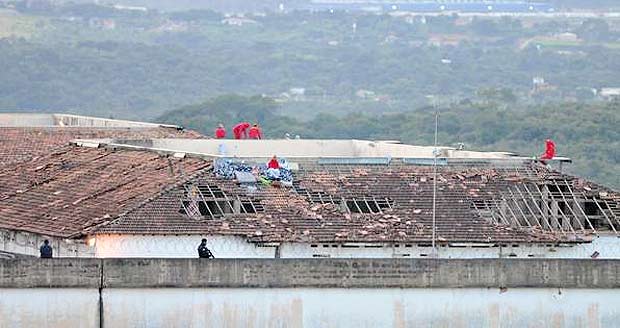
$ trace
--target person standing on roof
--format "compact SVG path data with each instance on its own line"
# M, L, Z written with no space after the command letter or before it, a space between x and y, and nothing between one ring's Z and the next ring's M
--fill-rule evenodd
M255 124L250 128L249 133L249 138L252 139L262 139L262 132L258 124Z
M53 250L51 246L49 244L49 240L44 240L44 242L42 246L40 248L40 257L43 258L52 258L53 256Z
M199 258L214 258L214 256L211 251L207 248L207 239L205 238L203 238L197 249L198 250Z
M545 152L541 155L540 159L542 160L546 160L553 159L555 156L556 151L555 147L555 143L550 139L547 139L545 143Z
M233 127L233 132L235 140L236 139L246 139L248 138L247 131L250 126L250 124L246 122L241 122Z
M226 129L225 129L223 124L220 123L216 129L215 132L215 138L218 139L224 139L226 136Z

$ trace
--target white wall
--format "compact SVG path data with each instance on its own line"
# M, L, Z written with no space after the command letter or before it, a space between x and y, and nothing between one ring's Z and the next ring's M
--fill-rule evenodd
M148 257L171 258L194 258L198 257L197 248L200 243L202 238L208 238L207 246L212 252L216 258L275 258L275 247L259 247L253 244L246 242L245 238L234 236L211 236L189 235L168 236L148 235L97 235L95 244L96 246L96 256L104 258L109 257Z
M610 327L616 327L620 321L620 289L613 289L490 289L318 289L314 288L254 289L205 288L199 289L102 289L104 327L353 327ZM0 289L0 327L99 327L98 289Z
M73 240L69 240L61 238L46 237L41 235L24 232L19 232L8 230L4 230L0 229L0 250L13 253L36 256L40 256L39 249L44 240L48 239L53 247L54 257L93 257L95 253L95 248L87 245L85 240L77 239Z
M553 289L510 289L502 291L498 289L316 289L312 288L270 289L249 289L103 289L104 324L109 327L332 327L558 327L616 327L620 321L620 290L612 289L602 290L580 289L563 290Z
M494 258L505 257L528 258L588 258L596 251L600 253L599 258L609 258L620 259L620 239L612 236L605 236L595 239L592 243L573 246L525 245L502 247L438 247L438 253L440 258ZM171 257L190 258L197 257L197 247L202 237L197 235L167 236L135 235L97 235L96 247L98 257ZM432 251L431 247L422 247L412 243L408 248L406 244L390 245L386 244L377 246L372 244L357 244L357 248L331 244L283 243L279 248L280 258L303 258L320 257L343 258L423 258L431 255ZM209 239L208 246L217 258L274 258L276 254L276 246L261 247L246 241L244 237L230 236L205 236Z
M458 247L442 246L438 247L438 254L440 258L505 258L509 257L524 258L589 258L595 251L599 253L598 258L620 259L620 238L613 236L602 236L586 244L554 246L539 244L530 245L526 244L509 244L505 247ZM281 257L286 258L326 257L339 258L418 258L429 257L432 253L432 247L420 247L416 244L384 245L380 248L369 247L373 244L358 244L359 248L343 247L334 247L330 244L314 244L318 247L311 247L311 244L291 243L286 243L281 246Z
M132 142L130 145L134 145L163 150L211 155L223 155L232 157L255 158L269 158L274 154L281 157L298 158L339 157L356 157L433 158L434 146L421 146L359 140L302 139L294 139L290 140L282 139L246 140L220 139L153 139L142 145ZM475 158L498 159L507 158L505 153L493 152L460 151L446 147L438 147L446 151L443 155L453 158ZM226 151L224 155L220 153L222 144Z
M99 327L99 293L97 289L35 289L0 289L0 327L34 327L39 328L56 327L60 328L69 327Z

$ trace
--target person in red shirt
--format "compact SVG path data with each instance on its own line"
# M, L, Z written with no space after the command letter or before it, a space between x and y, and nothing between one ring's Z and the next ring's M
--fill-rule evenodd
M250 128L249 133L249 138L252 139L262 139L262 132L258 124L255 124Z
M555 148L555 144L551 139L547 139L545 143L545 152L541 155L540 159L544 160L546 159L550 159L554 158L556 152Z
M215 138L218 139L224 139L226 136L226 130L223 125L224 124L219 124L215 131Z
M247 139L248 135L247 136L247 131L250 126L250 124L246 122L241 122L233 127L233 132L235 140L236 139Z
M274 155L270 161L268 163L268 168L271 169L280 169L280 165L278 160L276 156Z

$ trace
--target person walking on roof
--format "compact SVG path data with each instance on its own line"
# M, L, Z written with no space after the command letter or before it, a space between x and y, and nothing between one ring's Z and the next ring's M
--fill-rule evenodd
M555 156L556 151L555 147L555 143L550 139L547 139L545 143L545 152L541 155L540 159L542 160L546 160L553 159Z
M258 124L255 124L250 128L249 133L249 138L252 139L262 139L262 132Z
M233 127L233 132L235 140L236 139L246 139L248 138L247 131L250 126L250 124L246 122L241 122Z
M44 240L44 242L42 246L40 248L40 257L43 258L52 258L53 256L53 250L51 246L49 244L49 240Z
M220 123L216 129L215 132L215 138L218 139L224 139L226 136L226 129L225 129L223 124Z
M211 251L207 248L207 239L205 238L203 238L197 249L198 250L199 258L214 258L214 256Z

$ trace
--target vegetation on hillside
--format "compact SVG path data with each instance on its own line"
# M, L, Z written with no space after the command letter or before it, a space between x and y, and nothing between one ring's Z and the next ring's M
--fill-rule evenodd
M399 16L336 12L304 12L253 14L230 16L206 10L165 13L151 10L122 9L91 3L10 0L0 2L0 37L0 111L28 110L69 112L115 118L153 119L170 109L179 108L160 117L168 122L179 123L208 133L220 121L230 125L242 119L261 122L270 137L282 137L285 133L310 138L398 139L410 143L431 143L433 106L441 109L441 143L448 144L463 142L472 148L517 151L529 155L539 154L544 138L555 138L560 154L576 159L572 168L576 173L616 187L620 186L618 171L618 103L604 103L599 91L605 87L620 87L620 19L521 17Z
M541 103L551 101L590 101L594 96L593 89L620 86L619 38L618 21L594 19L552 19L474 18L455 15L435 17L397 17L373 14L300 12L232 17L205 10L168 13L123 10L92 4L67 4L56 6L46 2L16 1L16 13L3 17L2 22L27 21L27 25L10 23L15 27L24 26L25 31L15 31L0 40L0 109L61 110L105 116L135 118L154 117L164 111L227 93L270 95L282 103L280 110L309 118L317 112L345 113L363 110L377 114L405 111L432 103L447 104L467 99L478 100L481 90L497 88L508 90L518 103ZM545 88L533 91L532 79L539 76L545 79Z

